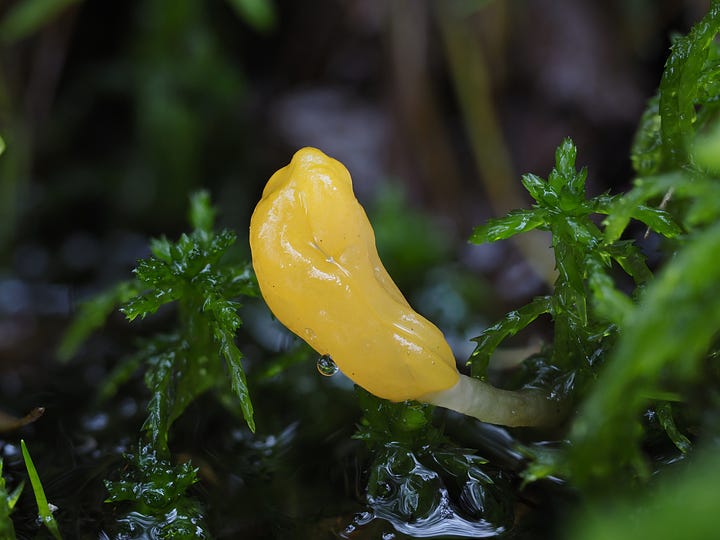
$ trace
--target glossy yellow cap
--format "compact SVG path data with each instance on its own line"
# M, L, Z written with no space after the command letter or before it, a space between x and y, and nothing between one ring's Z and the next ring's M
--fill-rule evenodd
M354 196L350 174L343 164L314 148L303 148L294 155L289 165L277 171L269 180L251 218L250 237L253 264L263 297L273 313L285 326L304 340L320 354L328 354L350 379L377 396L395 401L413 399L454 386L459 377L453 354L442 333L437 327L412 309L388 274L378 256L373 229L363 209Z

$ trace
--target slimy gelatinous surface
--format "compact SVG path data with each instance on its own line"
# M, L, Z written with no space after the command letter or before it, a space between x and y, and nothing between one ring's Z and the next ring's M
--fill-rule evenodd
M253 264L263 297L275 316L287 327L322 355L329 355L344 373L356 383L377 396L396 401L419 398L425 394L444 390L455 385L459 377L454 357L441 331L434 325L412 309L388 274L378 256L373 229L363 209L354 196L350 174L340 162L313 148L303 148L294 155L289 165L277 171L269 180L251 218L250 237Z

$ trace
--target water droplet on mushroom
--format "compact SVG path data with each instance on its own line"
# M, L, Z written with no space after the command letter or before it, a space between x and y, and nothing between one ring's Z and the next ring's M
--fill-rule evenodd
M310 328L305 328L303 332L304 332L304 337L305 341L311 344L317 339L317 337L314 331Z
M333 360L330 355L325 354L319 357L317 361L317 368L320 373L325 376L331 376L338 372L339 368L338 367Z

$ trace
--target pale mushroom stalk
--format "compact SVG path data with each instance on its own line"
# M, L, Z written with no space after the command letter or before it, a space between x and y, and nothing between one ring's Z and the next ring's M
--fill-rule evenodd
M461 374L458 382L448 389L419 396L416 400L453 410L485 422L513 427L528 426L551 426L560 422L564 417L564 406L560 401L550 398L542 392L535 390L506 390L497 388L478 379Z

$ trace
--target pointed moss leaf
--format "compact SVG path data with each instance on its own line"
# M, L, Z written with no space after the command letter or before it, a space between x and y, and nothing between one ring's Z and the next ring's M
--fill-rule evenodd
M591 221L584 217L580 218L568 215L562 220L557 220L554 227L554 234L564 242L570 244L580 244L586 249L592 249L599 244L599 240L601 237L601 232Z
M53 515L49 505L40 479L24 440L21 439L21 448L23 457L37 505L40 521L44 524L55 540L62 540L58 525Z
M214 236L207 251L207 256L210 262L214 264L218 262L221 257L227 252L228 248L236 242L237 238L236 234L230 230L224 229L218 234Z
M642 205L639 205L633 209L632 214L633 218L644 223L651 230L666 237L671 238L678 236L682 233L682 229L674 220L671 214L663 210Z
M172 253L172 244L165 236L160 238L152 238L150 241L150 248L153 255L158 259L166 263L171 263L173 254Z
M189 344L178 335L170 335L148 341L138 358L144 358L148 364L144 379L152 395L147 407L148 416L143 427L157 450L162 452L166 451L169 432L173 423L196 397L211 388L220 377L219 364L199 350L194 342Z
M259 297L260 294L257 279L252 269L251 264L246 263L241 265L227 266L221 270L221 280L223 281L225 294L230 297L237 297L241 296L252 297Z
M543 314L552 312L551 297L536 297L529 304L509 313L499 322L483 331L479 336L473 339L477 344L468 362L471 366L473 376L484 379L490 358L497 347L504 339L517 333Z
M529 231L542 226L545 222L544 213L541 209L534 209L530 210L518 210L512 211L504 217L495 219L488 220L485 224L475 228L469 242L476 244L481 244L506 239L523 232Z
M697 82L700 78L714 39L720 28L720 2L713 1L708 12L702 20L694 26L686 36L677 37L672 46L672 51L665 67L660 85L659 111L661 116L661 131L663 146L663 168L669 170L681 167L689 163L688 154L693 137L699 91Z
M670 239L682 234L683 230L670 213L664 210L647 206L640 202L654 195L655 188L644 193L642 189L629 192L623 197L617 199L609 212L608 216L604 221L605 229L604 234L606 241L616 241L623 233L632 218L643 223L651 230Z
M631 161L634 169L638 176L650 176L655 174L659 171L662 161L663 149L661 131L661 117L659 113L660 94L656 94L649 100L643 113L632 144L631 153Z
M69 327L65 332L58 349L58 358L62 361L66 361L74 356L84 341L95 331L104 325L107 319L114 310L134 296L138 294L140 288L138 283L134 281L126 281L119 283L108 290L81 303L78 311Z
M192 277L202 270L205 265L205 261L206 253L200 240L204 240L202 232L190 236L183 233L173 248L173 261L172 272L177 275L188 279Z
M579 204L585 202L585 188L588 172L587 168L584 167L577 172L573 172L567 180L567 189L563 191L569 192L573 200Z
M18 485L12 492L8 494L6 499L9 510L12 511L15 507L21 495L25 485L25 481L21 481Z
M583 205L583 210L588 214L608 214L616 201L621 196L615 195L610 195L606 192L587 201Z
M9 540L15 540L16 537L13 523L10 517L11 512L19 495L18 488L12 494L8 494L4 477L2 476L3 464L2 458L0 458L0 537ZM22 488L22 484L17 487Z
M232 389L235 394L239 398L244 417L251 431L255 432L254 412L247 385L245 374L241 363L242 355L234 342L234 333L226 331L220 327L216 327L214 334L223 356L226 360L231 382Z
M147 404L148 416L143 425L143 430L147 432L155 448L162 452L167 452L167 443L170 424L170 410L173 404L172 385L173 366L175 361L175 352L168 351L148 359L148 368L145 375L146 385L151 392L151 398Z
M613 280L598 264L594 271L591 273L588 281L590 290L592 295L592 303L599 316L622 327L624 322L631 312L634 306L632 300L622 292L617 289Z
M613 242L620 238L627 227L631 219L645 217L649 223L659 222L659 227L669 233L675 231L678 226L673 221L671 216L662 217L646 215L638 209L645 206L646 201L661 198L669 192L677 193L678 191L697 190L690 186L691 182L683 173L670 173L651 177L636 179L633 188L621 196L613 197L609 205L603 211L608 214L603 223L605 227L604 236L607 243ZM670 223L666 225L662 223L666 221Z
M138 261L135 271L136 278L142 283L149 287L156 288L170 288L174 286L179 282L177 268L170 263L154 258L149 258Z
M552 187L544 180L540 177L531 173L526 173L521 178L522 184L535 201L540 205L552 205L558 198Z
M647 287L640 304L628 317L616 350L605 366L573 425L571 436L573 443L571 454L574 477L581 483L610 475L625 465L641 466L638 444L642 431L636 420L646 402L646 396L662 389L661 380L686 381L699 375L701 362L720 325L720 290L720 267L717 263L717 254L720 250L720 222L690 238L685 246Z
M618 263L627 274L632 277L636 284L640 285L649 281L652 277L652 273L648 267L645 258L636 245L630 241L618 241L604 247L605 252L614 260Z
M548 183L554 191L559 192L564 189L568 189L574 193L574 189L577 183L575 165L577 154L577 149L571 139L565 138L556 150L555 163L555 167L548 177ZM580 177L581 187L584 187L584 177Z
M241 326L242 321L237 313L240 303L223 298L209 296L203 306L203 310L211 313L214 320L225 332L233 333Z
M575 166L577 154L577 149L571 138L565 138L556 150L556 163L555 167L559 174L560 174L566 178L572 177L575 173Z
M567 241L568 237L567 234L563 240L555 240L557 236L553 239L556 256L556 266L559 276L555 286L568 286L577 293L582 295L584 291L583 282L584 284L585 271L583 263L586 260L584 247L589 246L592 250L595 246L585 242L579 246ZM570 227L559 227L557 228L571 233L573 229Z
M197 482L197 470L189 461L176 466L159 456L151 445L143 445L137 453L128 457L133 469L126 471L123 480L105 482L109 493L108 502L128 501L142 504L143 510L151 512L155 511L165 511L186 496L187 489Z
M121 311L129 321L133 321L139 316L143 318L154 313L163 305L174 301L180 298L181 290L173 288L167 288L163 289L157 289L135 297L125 304L121 309Z
M613 205L613 206L608 212L608 216L603 220L605 241L609 243L617 241L622 235L628 226L634 209L637 205L637 202L632 200L634 197L640 200L640 196L636 193L630 192Z
M10 512L13 510L19 499L24 486L24 481L21 481L12 492L8 493L7 490L5 479L2 474L3 468L3 461L0 457L0 515L4 515L8 517ZM2 525L0 522L0 531L2 531ZM8 514L2 514L5 510Z
M190 200L189 221L193 229L201 230L207 233L212 233L214 225L216 212L211 204L209 192L202 190L191 195Z
M720 184L713 179L684 170L646 178L637 179L633 188L622 196L614 198L607 211L608 215L604 221L605 229L604 234L606 243L616 241L623 233L632 218L643 222L652 230L671 238L681 235L685 228L711 222L720 217ZM678 224L678 219L667 211L647 206L646 201L662 199L691 199L685 215Z

